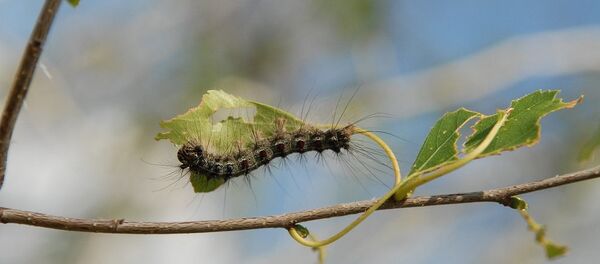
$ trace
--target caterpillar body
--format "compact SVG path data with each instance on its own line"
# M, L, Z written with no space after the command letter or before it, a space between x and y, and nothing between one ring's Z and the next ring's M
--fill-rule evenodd
M274 135L256 141L245 147L241 147L235 152L223 154L209 152L205 146L194 141L189 141L178 150L177 157L181 163L180 168L189 170L193 173L205 175L209 179L219 179L226 181L232 178L248 174L262 166L266 165L276 158L283 158L294 153L303 153L314 151L320 153L327 150L339 153L350 148L351 137L354 133L354 124L338 128L332 128L324 130L308 125L293 131L286 131L283 120L277 120Z

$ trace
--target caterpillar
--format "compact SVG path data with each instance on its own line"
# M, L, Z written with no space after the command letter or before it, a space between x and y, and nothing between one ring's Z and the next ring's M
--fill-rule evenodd
M168 139L178 147L177 158L180 163L178 168L187 172L195 192L211 192L230 180L237 177L251 174L263 166L270 171L271 162L277 159L285 159L292 154L303 154L314 151L319 157L327 151L337 154L347 153L354 161L343 158L339 158L353 171L358 171L362 168L372 175L377 168L372 168L364 163L369 160L389 168L378 160L383 156L377 150L361 143L359 138L354 139L353 135L369 132L358 128L355 124L363 119L347 125L338 126L339 119L328 126L312 125L307 123L302 119L280 109L257 102L248 100L217 90L210 90L203 97L200 105L170 120L161 122L161 126L168 131L157 134L156 139ZM215 122L216 114L219 110L242 111L248 108L255 113L236 117L230 112L225 119Z
M354 131L354 125L349 125L339 128L332 128L324 130L308 125L294 131L286 131L284 124L286 119L278 119L276 123L276 131L272 136L253 142L249 147L241 148L234 153L227 154L211 153L200 144L194 141L189 141L178 150L177 157L181 163L180 168L184 169L188 168L192 173L204 174L210 179L220 178L226 181L232 178L245 175L272 161L273 159L287 156L294 153L303 153L312 151L321 152L328 150L338 153L343 149L348 150L350 146L350 138Z

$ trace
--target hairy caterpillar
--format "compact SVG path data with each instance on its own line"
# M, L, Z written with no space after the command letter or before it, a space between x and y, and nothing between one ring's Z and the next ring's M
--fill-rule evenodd
M220 178L225 182L231 178L247 174L268 163L275 158L284 157L294 153L303 153L311 151L321 152L328 150L338 153L343 149L348 150L350 146L350 138L354 131L354 125L348 125L341 128L334 128L323 130L310 126L304 127L294 131L286 131L285 126L280 123L286 122L283 118L277 121L275 134L269 137L253 142L250 146L240 149L234 153L226 154L210 153L200 144L190 141L182 146L177 153L178 160L182 163L179 167L183 169L189 168L192 173L205 174L209 179Z
M157 139L169 139L178 146L177 157L180 163L178 167L189 172L191 182L196 192L211 192L231 179L250 174L262 167L270 168L270 163L279 158L285 159L292 154L302 155L308 152L313 152L320 156L328 150L340 157L343 151L356 160L340 159L353 171L367 170L372 176L374 169L365 164L365 159L381 163L378 159L381 153L370 147L360 143L360 139L352 139L353 135L367 132L356 127L356 122L338 127L339 120L332 125L312 125L297 117L277 108L260 103L246 100L220 91L211 90L204 95L200 105L173 119L161 123L160 125L170 130L157 135ZM225 109L243 111L250 108L256 113L242 117L235 117L231 113L224 119L214 123L213 119L216 112Z

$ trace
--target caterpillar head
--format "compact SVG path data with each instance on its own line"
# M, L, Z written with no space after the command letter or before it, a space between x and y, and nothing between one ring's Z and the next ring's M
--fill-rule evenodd
M179 167L183 169L190 167L203 163L204 159L204 151L203 147L197 144L191 143L193 142L188 142L181 147L178 151L177 156L178 160L182 163Z

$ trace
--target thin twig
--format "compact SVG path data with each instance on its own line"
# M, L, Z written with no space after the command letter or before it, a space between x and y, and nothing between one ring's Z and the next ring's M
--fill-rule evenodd
M42 8L36 24L32 32L18 68L9 94L7 98L0 122L0 190L4 182L7 160L8 151L12 135L17 118L26 96L39 58L43 50L44 45L50 29L62 0L47 0Z
M122 219L108 220L86 219L67 218L38 213L0 207L0 222L22 224L64 230L90 232L113 233L150 234L202 233L267 228L288 228L297 223L360 213L364 211L375 203L375 200L363 201L341 204L323 208L273 216L245 218L226 220L219 220L180 222L133 222ZM389 202L379 209L386 209L454 204L482 202L493 202L508 205L511 196L518 195L555 187L576 182L600 177L600 165L593 168L550 178L538 181L485 191L409 198L401 202Z

